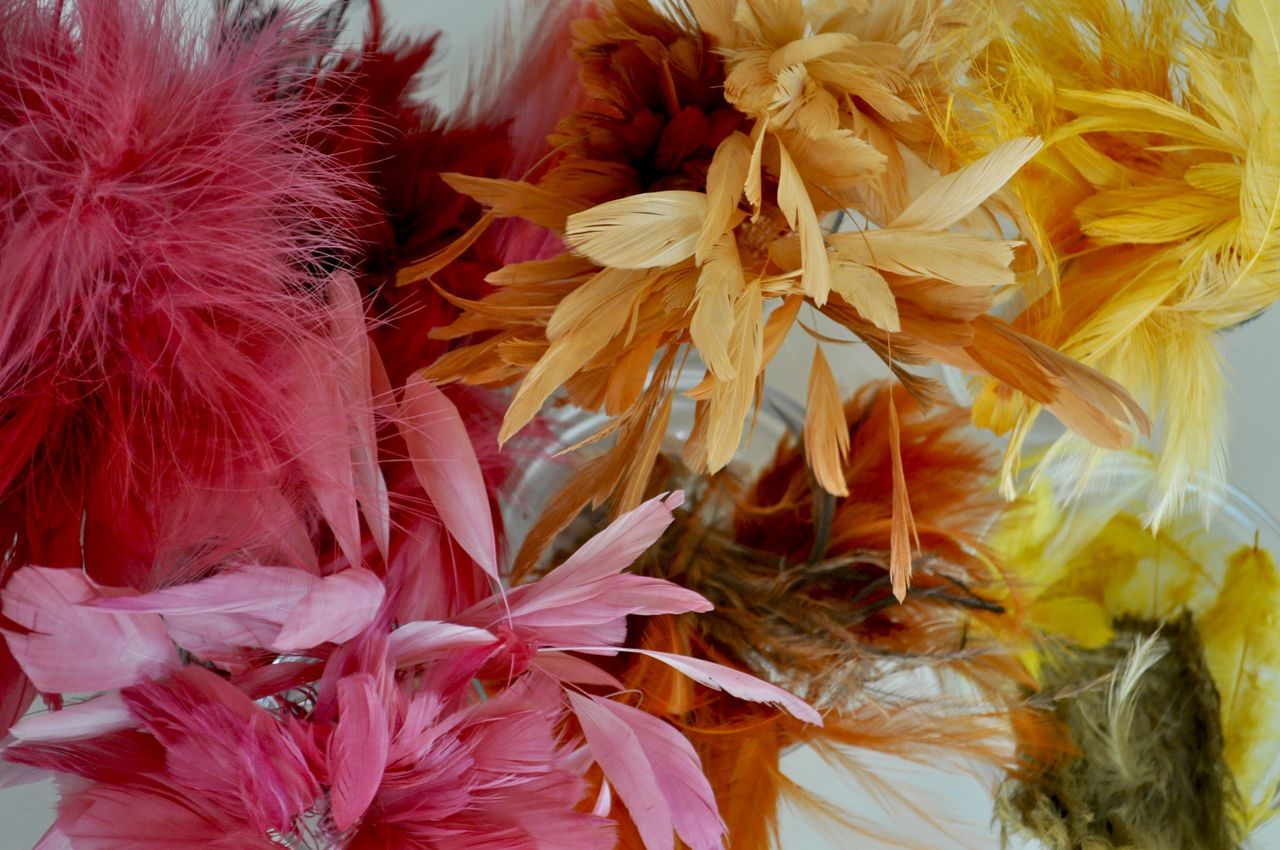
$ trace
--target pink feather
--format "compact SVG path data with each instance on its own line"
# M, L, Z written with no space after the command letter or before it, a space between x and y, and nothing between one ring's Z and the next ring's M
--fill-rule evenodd
M120 615L87 606L110 589L98 588L82 573L70 570L26 566L13 574L3 592L3 615L27 631L3 631L4 637L12 654L37 688L48 693L71 693L112 689L163 676L178 664L178 655L160 617L149 613Z
M354 638L376 619L385 595L385 589L381 580L369 570L352 567L313 581L312 586L288 615L270 647L281 652L304 650L328 642L340 643Z
M346 831L362 817L377 793L387 760L389 740L388 721L377 682L368 674L355 674L338 682L339 723L330 741L328 753L331 809L335 824L340 831Z
M25 742L44 742L93 737L107 733L136 727L138 721L129 711L119 691L110 691L56 711L49 711L31 715L16 723L10 731L15 739Z
M415 373L406 382L400 409L400 425L414 471L449 533L492 579L499 581L495 531L483 475L466 427L452 402L438 389Z
M418 621L402 625L391 633L389 640L389 653L398 667L413 667L464 650L494 645L499 639L491 632L480 628L435 621Z
M355 637L376 619L384 596L384 586L375 574L362 568L350 568L319 578L299 569L253 565L240 567L202 580L141 595L112 597L93 602L96 609L120 612L148 612L164 614L176 640L185 648L197 653L224 652L235 647L267 647L282 651L306 650L326 642L340 642Z
M235 821L248 822L263 836L270 830L289 832L295 819L314 806L321 790L298 740L284 725L224 680L201 667L186 667L164 683L148 683L126 691L125 700L132 712L165 748L165 778L171 787L193 797L205 798Z
M568 697L592 754L610 784L622 800L648 850L673 850L673 831L693 850L717 850L723 846L724 829L710 784L702 772L700 760L688 740L661 719L611 700L569 692Z
M662 534L672 520L671 509L682 502L682 493L653 498L614 521L556 568L537 581L512 589L504 599L492 598L459 615L460 622L488 627L503 619L527 638L545 646L584 644L620 644L625 637L626 616L670 614L712 610L711 604L699 594L664 580L621 573Z
M819 726L823 725L822 716L804 701L784 690L749 674L709 661L676 654L642 649L626 649L621 651L638 653L662 662L704 686L725 692L744 700L774 705L802 721Z

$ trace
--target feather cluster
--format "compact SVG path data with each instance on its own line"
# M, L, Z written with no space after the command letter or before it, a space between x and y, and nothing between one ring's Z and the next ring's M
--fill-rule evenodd
M964 226L1042 146L1036 137L1009 139L977 162L943 174L925 160L931 141L925 98L963 58L952 43L953 10L938 3L805 4L798 0L688 0L656 6L637 0L601 3L599 17L577 23L575 48L583 86L583 103L563 120L551 138L555 152L527 181L496 180L457 174L446 179L499 216L520 218L563 237L564 253L507 266L488 278L498 287L439 336L485 333L485 337L442 358L427 373L435 379L494 386L519 382L499 436L505 440L526 424L559 388L578 406L603 409L612 418L601 434L617 432L615 460L572 483L577 499L548 515L540 543L587 502L615 496L615 511L628 509L654 461L656 444L645 435L664 429L674 384L692 347L706 365L703 379L691 392L699 411L683 457L694 472L716 472L733 458L769 362L807 303L878 353L913 394L927 399L932 384L906 367L940 361L995 378L1039 401L1088 439L1108 448L1124 448L1147 420L1118 385L987 315L995 290L1015 282L1010 266L1017 243ZM813 363L808 420L810 463L827 492L842 492L841 416L828 365L820 353ZM901 561L910 520L906 492L899 492L894 515ZM827 233L822 220L842 211L859 225L849 232Z
M961 431L967 413L955 407L924 415L904 394L893 398L887 385L869 385L846 404L843 421L855 458L844 479L849 495L836 498L814 483L805 466L803 445L784 440L771 463L748 481L732 468L700 482L676 455L660 454L649 490L685 485L692 497L689 509L638 562L637 570L699 592L716 607L704 615L654 618L631 630L629 646L694 654L767 677L827 711L823 727L812 727L718 695L693 692L679 677L644 656L620 659L613 670L624 684L648 694L643 708L686 729L704 763L735 846L778 847L777 814L784 801L860 836L881 832L790 779L781 769L781 753L804 743L905 810L916 806L891 784L877 778L864 760L873 751L923 763L979 761L1011 769L1008 728L1020 722L1031 736L1038 722L1019 696L1017 684L1031 685L1014 649L1021 624L1018 596L979 539L979 530L998 513L998 496L984 485L995 473L995 455ZM887 444L893 427L901 431L903 476L920 497L914 507L919 537L913 589L902 605L895 599L891 552L894 470ZM962 682L974 696L963 697L929 682Z
M1280 17L1268 0L1233 0L1226 9L1192 0L1088 1L1036 0L1007 15L990 7L995 37L975 59L963 118L945 121L948 140L962 162L997 148L1008 135L1037 134L1047 143L1011 182L1025 213L1023 232L1041 255L1020 274L1024 286L1009 312L1016 330L1090 365L1126 387L1159 420L1158 468L1148 520L1155 525L1178 514L1189 493L1199 493L1206 511L1225 481L1224 375L1214 335L1257 315L1280 297L1280 109L1270 95L1280 75ZM1042 406L1031 397L987 380L974 403L975 421L1011 435L1006 474L1015 472L1022 444ZM1096 449L1067 434L1050 453L1076 465L1080 479L1099 461Z

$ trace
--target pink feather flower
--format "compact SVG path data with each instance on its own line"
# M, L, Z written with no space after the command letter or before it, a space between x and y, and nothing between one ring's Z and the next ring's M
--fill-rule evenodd
M310 522L335 507L316 504L315 490L351 489L347 406L333 378L342 353L333 331L332 259L345 251L351 177L307 141L321 126L318 112L288 94L289 68L315 59L322 51L287 14L252 33L194 32L174 0L3 0L0 4L0 447L0 510L15 562L83 566L100 583L148 588L195 576L230 552L257 549L259 556L305 561Z

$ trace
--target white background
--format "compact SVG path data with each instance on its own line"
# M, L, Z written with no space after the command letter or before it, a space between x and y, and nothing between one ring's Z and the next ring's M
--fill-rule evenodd
M887 813L877 808L866 794L831 771L809 752L795 753L786 760L790 776L874 820L913 846L952 849L994 850L1000 843L989 830L991 776L962 776L920 769L888 759L870 759L867 766L883 779L910 788L912 802L947 826L942 833L929 827L918 814L900 811ZM1273 514L1280 514L1280 464L1275 423L1280 407L1280 312L1274 311L1222 337L1229 382L1231 481ZM450 103L474 57L490 55L483 47L491 27L521 5L511 0L385 0L387 19L404 32L445 31L443 74L432 85L430 95L445 104ZM51 782L0 792L0 850L29 850L52 819L54 794ZM802 401L813 343L797 333L770 367L769 382L775 388ZM836 371L843 391L850 392L865 380L883 377L883 370L867 353L856 348L826 346L824 351ZM869 839L850 846L842 840L829 841L801 817L789 812L783 816L783 850L833 850L849 846L877 848L890 846ZM1280 825L1274 822L1251 845L1259 850L1280 847ZM356 0L356 18L362 17Z

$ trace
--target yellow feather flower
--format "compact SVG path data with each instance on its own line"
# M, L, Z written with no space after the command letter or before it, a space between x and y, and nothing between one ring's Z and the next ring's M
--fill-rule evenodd
M1158 419L1157 476L1146 520L1155 526L1180 512L1189 492L1207 494L1207 506L1224 483L1225 463L1222 366L1213 335L1253 316L1280 298L1280 103L1274 98L1280 73L1280 12L1270 0L1232 0L1226 12L1198 0L1029 0L1010 16L1002 3L978 2L998 34L974 60L964 109L934 113L959 161L971 160L1008 138L1040 134L1046 146L1011 184L1023 204L1022 230L1035 243L1043 262L1024 264L1014 327L1119 381ZM1009 491L1021 446L1042 405L989 380L979 389L974 421L1012 436L1004 471ZM1049 455L1057 464L1074 464L1080 479L1099 461L1099 450L1067 434Z

